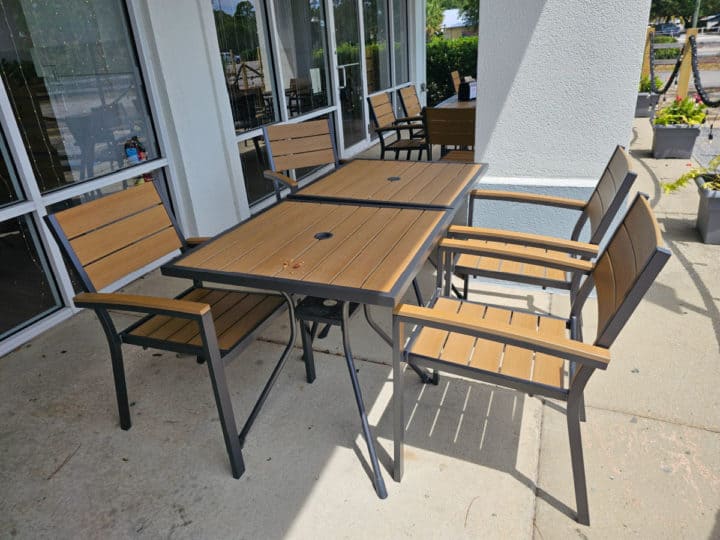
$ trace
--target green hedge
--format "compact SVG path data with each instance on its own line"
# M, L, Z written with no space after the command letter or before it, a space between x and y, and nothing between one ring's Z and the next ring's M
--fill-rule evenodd
M667 49L656 49L654 52L655 59L677 59L681 51L681 48L669 48ZM655 36L654 41L656 43L675 43L678 41L677 38L670 36L661 36Z
M454 94L450 72L457 70L461 76L471 76L476 77L477 69L477 60L478 38L474 37L465 37L449 40L439 37L433 38L427 45L427 71L428 105L432 106Z

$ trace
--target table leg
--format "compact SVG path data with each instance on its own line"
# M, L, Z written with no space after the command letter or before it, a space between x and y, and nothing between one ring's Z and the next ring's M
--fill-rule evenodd
M350 347L348 327L349 321L349 302L344 302L342 310L342 321L341 326L344 352L357 405L361 420L363 433L366 440L374 475L374 487L379 498L383 499L387 497L387 493L384 481L381 473L373 439L370 429L358 379Z
M404 420L403 379L402 364L402 348L400 332L400 322L393 316L393 339L396 344L393 348L393 429L394 453L393 476L395 481L400 482L404 472L404 435L405 431Z

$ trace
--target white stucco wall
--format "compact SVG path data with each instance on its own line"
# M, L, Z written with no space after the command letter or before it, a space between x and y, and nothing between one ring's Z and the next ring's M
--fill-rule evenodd
M249 216L242 177L242 169L235 139L232 115L220 65L220 54L214 27L211 3L194 0L160 0L151 2L136 2L137 18L145 35L160 95L157 103L163 112L164 124L161 128L166 153L172 164L172 188L181 224L188 235L210 235L215 234Z
M581 0L480 0L476 158L491 165L485 182L522 177L537 179L537 185L547 185L545 179L554 179L550 184L562 188L558 179L567 179L567 185L582 186L576 179L597 180L615 145L629 143L650 4L650 0L604 0L600 3Z

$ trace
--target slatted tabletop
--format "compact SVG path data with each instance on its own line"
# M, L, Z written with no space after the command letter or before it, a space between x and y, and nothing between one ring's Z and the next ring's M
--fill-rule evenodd
M452 211L320 203L286 200L165 266L161 270L166 275L287 292L368 304L395 306L452 220Z
M294 199L351 203L368 203L421 208L457 208L458 204L463 200L478 178L484 174L487 168L487 164L473 164L429 162L368 160L359 159L349 163L291 196Z

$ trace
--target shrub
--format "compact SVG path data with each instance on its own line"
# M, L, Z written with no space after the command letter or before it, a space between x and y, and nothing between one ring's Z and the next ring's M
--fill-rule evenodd
M469 76L476 77L477 67L478 37L474 36L448 40L441 38L434 38L427 43L427 105L432 106L454 94L450 72L456 70L463 76Z
M647 93L651 92L651 81L649 76L645 75L646 76L642 76L639 85L639 92ZM656 92L662 89L664 85L664 83L660 77L656 76L655 79L655 90Z
M681 48L669 48L667 49L658 49L654 51L655 59L677 59L681 51ZM670 36L655 36L654 43L677 43L677 38Z

